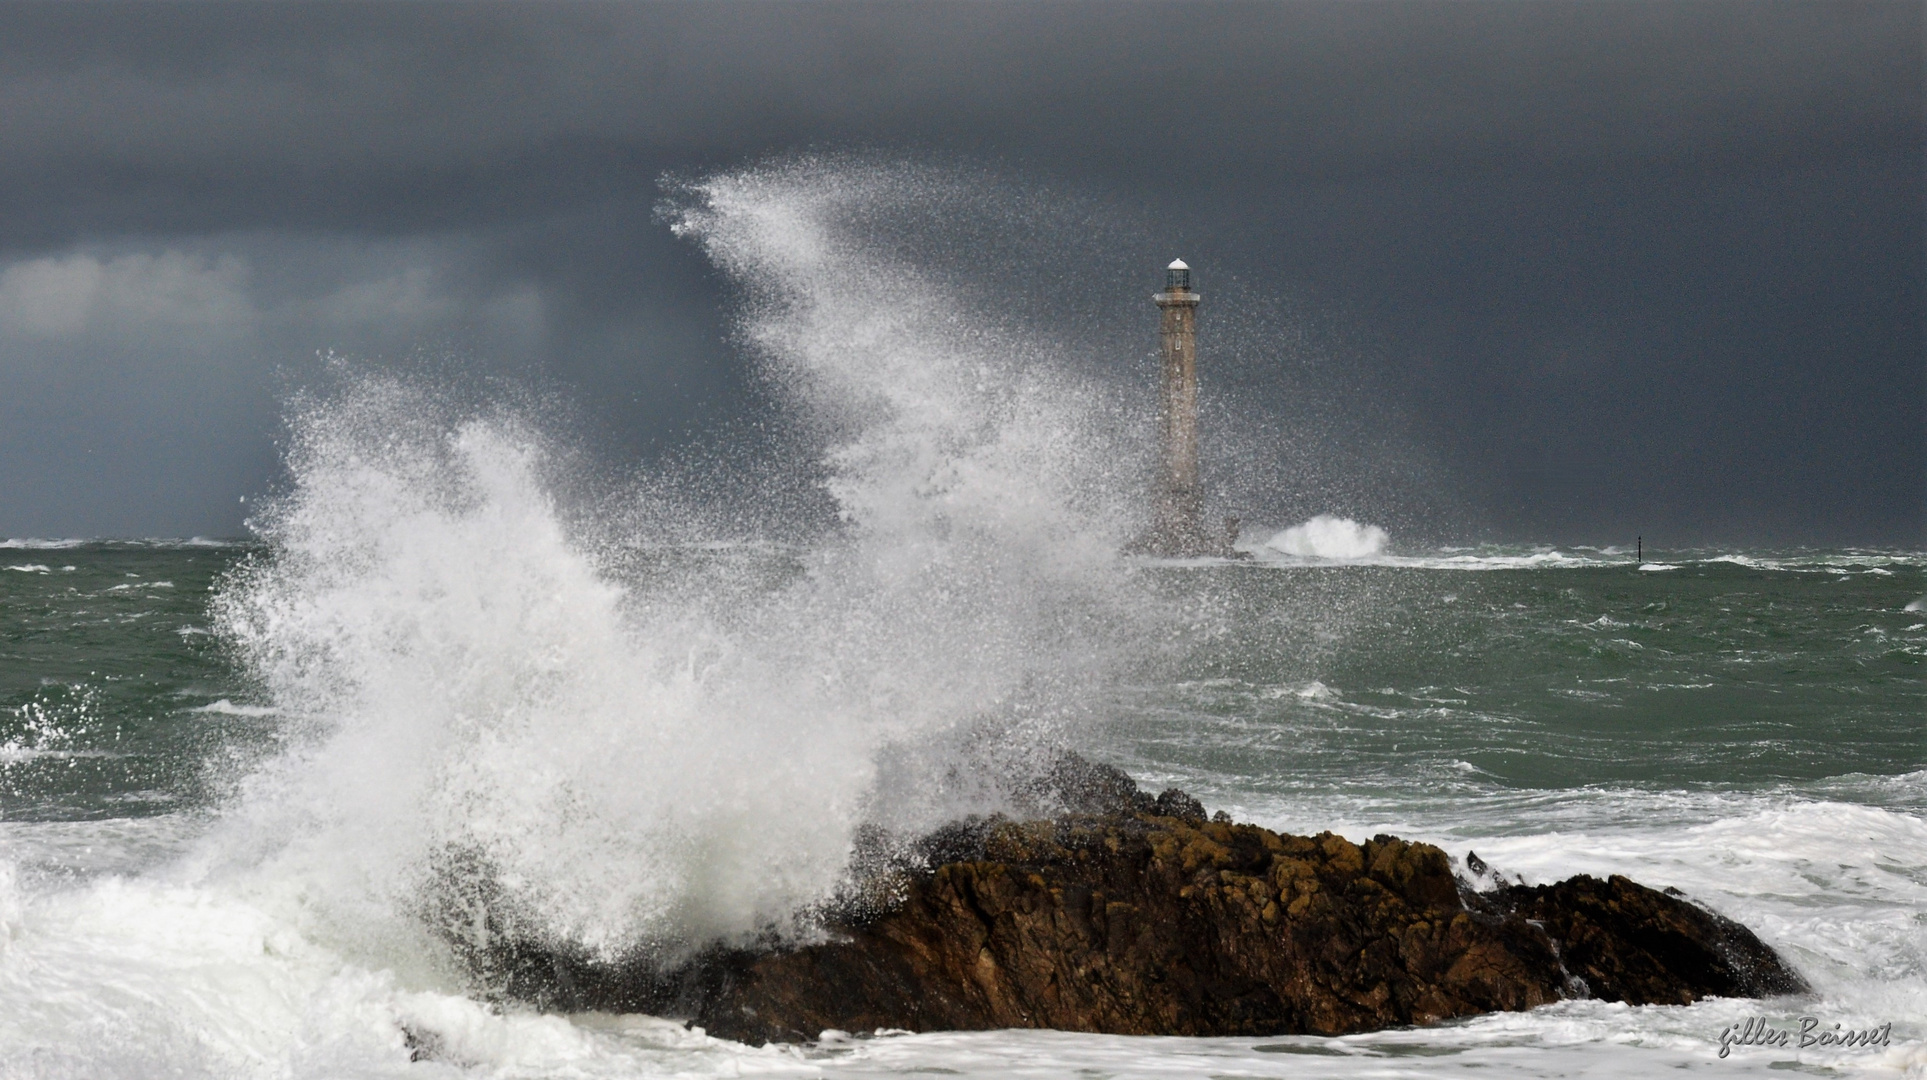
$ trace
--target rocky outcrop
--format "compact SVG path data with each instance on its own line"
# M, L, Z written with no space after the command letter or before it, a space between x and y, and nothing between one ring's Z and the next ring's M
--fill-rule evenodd
M1582 875L1548 886L1513 886L1475 900L1528 920L1559 946L1561 964L1587 996L1632 1004L1689 1004L1704 996L1749 997L1805 992L1807 985L1747 928L1683 899L1676 889L1661 894L1616 874L1605 881Z
M1088 792L1058 779L1056 801L1079 810L1025 823L997 818L958 825L924 841L925 866L899 866L872 875L868 900L827 921L825 941L752 950L714 948L668 972L646 961L597 965L564 950L497 946L487 964L511 994L557 1007L613 1009L686 1017L715 1035L757 1042L815 1038L822 1030L1042 1028L1132 1034L1197 1035L1341 1034L1535 1006L1576 995L1644 1004L1803 991L1802 980L1745 928L1703 908L1619 877L1470 892L1439 848L1380 835L1360 846L1330 832L1306 838L1205 817L1195 801L1176 791L1152 800L1112 770L1080 765Z

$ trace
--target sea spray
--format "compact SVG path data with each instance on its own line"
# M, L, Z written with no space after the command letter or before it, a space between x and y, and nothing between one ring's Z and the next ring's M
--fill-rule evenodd
M903 175L830 183L809 164L723 177L687 188L675 224L748 289L744 334L772 380L825 434L820 453L841 524L792 558L799 571L754 594L701 579L738 572L731 560L689 560L671 589L624 577L606 551L621 540L558 505L554 451L537 426L502 409L464 410L451 397L392 376L363 375L295 410L287 492L254 522L270 551L231 577L216 602L217 625L291 727L291 748L250 778L216 837L228 866L268 867L333 924L392 941L423 913L472 947L506 931L613 955L648 949L672 954L714 939L807 931L797 919L842 884L860 825L907 837L958 814L995 810L1061 726L1081 719L1112 672L1156 657L1175 640L1166 610L1114 551L1135 524L1120 499L1120 463L1134 460L1104 395L868 242L859 228L866 200L903 198ZM699 518L663 505L665 521Z
M781 1052L717 1043L663 1020L534 1014L462 997L458 974L423 971L418 942L356 942L365 925L324 925L317 882L352 865L305 868L288 857L183 881L172 859L207 827L195 800L157 812L110 789L22 806L17 785L0 830L0 864L17 868L17 900L0 966L0 1075L12 1077L523 1075L873 1075L949 1069L970 1077L1086 1070L1163 1077L1275 1073L1283 1051L1297 1074L1343 1077L1393 1058L1415 1076L1483 1068L1526 1076L1578 1071L1609 1077L1774 1065L1794 1055L1748 1050L1718 1059L1718 1032L1755 1014L1786 1025L1803 1012L1854 1029L1894 1020L1890 1049L1792 1048L1805 1066L1904 1074L1921 1063L1927 954L1922 926L1925 774L1918 769L1920 618L1899 609L1923 591L1920 554L1746 551L1743 566L1729 549L1679 557L1675 575L1636 575L1623 560L1525 561L1500 572L1467 573L1444 551L1384 565L1253 565L1157 572L1170 587L1236 579L1257 616L1277 611L1319 579L1396 578L1415 607L1315 673L1253 660L1247 642L1214 642L1180 669L1142 677L1143 705L1105 706L1132 742L1105 748L1147 784L1177 783L1244 820L1364 839L1380 831L1426 839L1538 882L1586 872L1678 887L1755 929L1816 984L1816 1000L1792 1002L1717 1001L1655 1011L1592 999L1457 1024L1336 1039L1153 1040L1030 1032L825 1040L820 1050ZM188 711L205 701L261 702L177 627L205 625L205 586L187 587L201 552L89 549L62 557L81 565L79 593L35 575L7 575L9 627L95 627L106 602L146 618L114 623L83 660L107 672L124 657L161 658L183 675L90 720L128 720L129 736L189 763L267 719ZM1759 664L1755 638L1733 631L1728 605L1743 618L1772 609L1789 664ZM1636 667L1587 646L1628 632L1592 625L1602 613L1656 635ZM18 633L30 696L73 638ZM130 570L183 585L142 598L103 591ZM1591 671L1617 696L1576 714L1565 692ZM40 760L127 767L124 792L154 775L133 757ZM1257 620L1251 633L1294 634L1299 622ZM733 547L720 556L739 570L752 555ZM1775 743L1759 743L1759 720L1774 722Z
M1283 530L1267 541L1266 546L1290 555L1327 559L1359 559L1379 555L1384 551L1390 539L1386 530L1374 525L1362 524L1349 518L1320 514L1302 523Z
M953 746L958 716L1036 723L1086 700L1105 672L1142 653L1164 614L1147 593L1128 584L1115 551L1138 528L1141 432L1108 385L1078 376L1053 348L1050 333L966 296L897 253L904 246L889 222L926 232L945 215L989 218L998 198L949 173L895 164L807 158L688 184L663 211L677 233L694 241L744 288L741 337L796 410L827 432L821 451L844 533L805 557L817 588L792 594L776 610L789 626L765 645L776 650L829 635L867 657L863 677L904 732L896 761L943 731ZM882 817L929 826L963 807L901 799L907 787L929 789L953 770L945 749L908 785L885 776L877 791ZM998 271L994 294L1021 288L1021 269Z
M1169 1077L1278 1073L1342 1077L1367 1069L1619 1076L1743 1067L1920 1072L1927 1002L1927 850L1918 720L1923 556L1917 551L1672 551L1679 572L1638 575L1614 550L1413 545L1356 564L1295 558L1135 573L1077 545L951 547L923 502L841 522L762 514L754 530L731 522L743 489L717 484L582 505L578 470L545 434L566 428L406 381L372 377L296 406L287 498L261 521L272 546L222 589L225 635L255 676L238 682L206 634L198 572L243 554L194 544L0 540L40 571L0 573L11 661L0 738L30 752L5 771L0 890L0 1076L813 1075L1079 1073ZM649 922L612 903L612 939L676 933L675 897L705 901L700 827L745 792L740 850L717 865L751 867L762 825L811 836L995 802L1002 788L983 758L1023 759L1046 733L1092 709L1111 720L1103 757L1272 827L1425 838L1535 880L1617 873L1681 888L1757 929L1819 989L1814 1001L1636 1009L1593 999L1457 1024L1336 1039L1173 1040L1020 1032L826 1039L810 1052L743 1048L652 1018L538 1014L478 1002L419 922L437 861L487 842L519 869L509 882L541 925L563 926L607 878L617 896L647 870L672 913ZM1039 512L1075 536L1116 535L1137 450L1107 388L1061 373L1061 309L1040 334L979 303L1023 275L972 237L948 252L873 236L877 209L967 218L988 196L957 184L926 199L915 170L850 173L818 167L733 175L737 212L791 213L857 260L827 264L856 282L790 296L865 305L864 280L927 305L931 364L988 351L992 371L1065 396L1007 404L1063 420L1061 450L1026 464L1054 494ZM861 501L863 466L836 451L882 431L883 414L810 389L784 345L793 315L753 290L743 329L786 413L819 439L794 465ZM974 642L950 607L917 594L921 563L871 573L862 552L890 549L888 520L964 579L1064 590L1029 607L994 589L983 603L1018 640ZM1787 1025L1801 1012L1856 1029L1895 1020L1889 1049L1717 1056L1719 1031L1756 1014ZM1176 603L1215 589L1237 597L1236 630L1169 668L1146 638L1183 638L1195 621L1143 600L1146 577ZM211 807L190 775L204 759L250 761L268 724L288 742L232 799ZM800 791L781 774L787 750L869 781ZM933 700L870 674L900 659L957 680ZM705 793L694 809L664 793L625 812L607 788L644 780ZM1284 513L1247 512L1283 524L1381 491L1366 480ZM931 256L975 263L988 283L974 294L930 273ZM778 747L736 762L727 758L761 721ZM826 353L819 387L866 379ZM1356 602L1358 581L1382 581L1395 603ZM972 713L971 678L1009 693ZM965 551L1010 552L1015 565L972 565ZM179 588L111 591L135 573ZM1028 295L1031 313L1058 303L1055 282ZM869 687L912 695L909 719ZM1066 560L1040 568L1015 557L1030 549ZM763 273L747 240L738 280ZM1331 459L1322 431L1302 460ZM1010 472L974 470L987 493ZM694 187L680 206L717 212ZM1050 206L1039 225L1070 228Z

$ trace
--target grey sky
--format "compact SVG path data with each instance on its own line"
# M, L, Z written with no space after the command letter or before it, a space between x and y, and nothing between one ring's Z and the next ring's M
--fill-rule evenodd
M0 6L0 528L1 535L230 533L273 473L277 378L323 349L394 357L423 352L533 380L577 399L596 450L613 460L648 456L737 415L750 399L717 276L652 217L659 180L813 147L944 161L1056 192L1108 222L1066 308L1131 313L1162 259L1183 253L1221 306L1219 383L1272 416L1312 368L1335 422L1332 455L1382 459L1356 481L1278 497L1257 512L1400 512L1371 495L1387 456L1418 461L1405 484L1436 487L1429 528L1461 535L1609 542L1625 538L1920 543L1923 495L1922 17L1916 3L1386 3L30 4ZM1290 338L1298 366L1265 366L1261 332Z

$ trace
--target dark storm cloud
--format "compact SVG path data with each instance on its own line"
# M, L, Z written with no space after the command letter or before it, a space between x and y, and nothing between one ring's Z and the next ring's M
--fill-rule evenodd
M1319 4L10 4L0 14L0 265L43 260L14 281L17 306L94 272L123 294L124 333L94 306L85 330L54 335L62 308L19 306L47 333L14 335L0 369L12 392L0 531L88 530L90 519L31 509L86 499L56 447L106 423L178 450L177 429L206 430L206 372L229 372L232 426L260 430L271 362L336 344L391 349L421 338L510 355L581 391L634 449L695 417L726 415L742 386L711 280L649 216L658 178L820 145L978 160L1141 212L1147 262L1180 242L1207 267L1329 329L1313 343L1395 398L1493 529L1609 540L1613 531L1918 541L1921 516L1921 14L1917 4L1389 3ZM222 335L149 349L156 295L177 298L183 282L232 297ZM61 395L105 371L146 388L118 417L62 412ZM136 491L121 491L117 530L193 531ZM202 252L185 278L124 259ZM265 448L249 466L221 447L208 476L260 475ZM244 252L246 273L225 286L215 268L222 251ZM397 295L414 305L385 316L367 298ZM177 508L194 482L178 480L163 501Z
M1502 159L1514 167L1661 159L1746 164L1889 148L1918 130L1919 15L1910 4L796 4L637 5L13 5L0 49L0 138L8 148L10 236L46 235L44 223L217 226L291 222L408 229L481 220L627 189L621 169L666 160L728 160L778 147L844 140L976 150L1140 177L1190 168L1343 177L1387 167Z

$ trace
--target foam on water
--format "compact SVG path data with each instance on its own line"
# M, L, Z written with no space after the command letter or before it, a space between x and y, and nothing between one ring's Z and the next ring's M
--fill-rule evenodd
M1079 717L1110 671L1163 649L1161 606L1114 554L1135 524L1112 498L1118 461L1102 397L861 232L872 212L915 202L943 177L893 168L831 170L805 162L715 179L683 189L673 224L742 283L751 297L742 331L771 381L808 417L838 523L781 537L801 571L769 589L745 590L726 560L697 560L671 576L624 576L638 556L616 525L714 553L713 536L678 534L675 523L701 517L660 497L615 524L564 509L556 492L562 457L526 418L414 383L343 369L338 387L294 403L286 491L253 524L266 548L239 565L215 598L213 623L267 700L257 707L216 700L200 713L280 720L287 749L237 778L222 810L166 865L16 896L2 1048L32 1047L42 1071L120 1072L98 1033L117 1028L147 1050L139 1071L353 1073L405 1065L402 1028L419 1026L444 1059L505 1068L607 1058L610 1038L557 1018L504 1016L474 1003L438 935L494 932L424 914L484 883L520 933L613 954L640 947L670 953L720 937L808 931L794 920L840 886L860 823L914 835L960 814L1002 805L1004 776L1042 761L1033 750ZM731 1070L756 1056L732 1047Z
M289 754L250 778L208 845L207 873L261 872L299 885L316 910L359 927L408 922L455 858L484 866L527 932L612 953L641 946L667 950L784 927L841 882L859 823L914 833L965 811L996 805L997 788L956 776L959 745L1013 754L1075 713L1108 669L1141 652L1159 610L1113 554L1128 522L1100 498L1111 463L1092 393L989 331L961 341L950 331L971 313L838 226L874 201L908 198L906 175L850 176L838 186L799 166L718 179L690 189L676 225L755 292L745 335L799 402L831 420L824 456L842 526L800 556L803 574L757 597L691 568L668 590L613 577L594 524L571 524L551 493L552 454L534 429L510 416L468 414L422 388L371 375L298 409L290 458L292 491L255 524L271 550L236 575L216 603L217 625L303 737Z
M564 456L526 417L394 378L357 374L293 407L288 490L255 524L265 544L221 586L211 623L260 690L189 709L197 729L231 718L275 723L284 743L263 762L250 758L217 808L143 819L0 824L0 1077L768 1076L903 1075L1151 1077L1492 1074L1635 1076L1660 1068L1926 1071L1927 845L1921 775L1841 778L1764 792L1506 789L1465 761L1389 795L1335 778L1282 795L1231 773L1166 777L1153 761L1141 780L1179 779L1242 818L1299 831L1400 832L1533 880L1612 871L1679 888L1754 927L1815 982L1814 1001L1634 1009L1589 1000L1417 1030L1330 1039L1137 1039L1035 1032L827 1037L815 1046L746 1048L647 1017L541 1015L487 1004L452 958L434 903L452 873L485 873L522 932L604 950L680 948L716 936L808 931L795 915L838 889L859 825L913 832L1004 799L998 780L1083 720L1123 674L1156 682L1172 648L1210 630L1115 551L1137 528L1125 497L1142 456L1104 388L1080 380L1026 335L924 273L863 223L931 200L969 209L967 184L919 170L802 161L687 185L669 219L748 292L742 336L807 428L838 522L732 541L680 528L703 513L656 494L613 522L570 503ZM1627 565L1624 551L1491 547L1389 555L1382 529L1325 517L1258 559L1297 572L1316 561L1477 570ZM1715 1057L1719 1029L1746 1015L1805 1012L1852 1024L1896 1021L1896 1047L1884 1054L1806 1051ZM1917 553L1776 556L1765 569L1834 572L1920 566ZM1274 689L1309 710L1346 707L1346 690L1306 677ZM0 755L73 753L50 727ZM786 569L747 588L739 554ZM23 551L75 546L65 541L3 541ZM114 594L147 604L160 581ZM1667 553L1674 566L1736 555Z
M277 715L277 710L270 706L238 705L226 698L220 698L208 704L188 709L189 713L257 718Z
M1719 1072L1791 1067L1847 1075L1920 1075L1927 1063L1927 936L1914 913L1927 907L1927 829L1916 816L1792 795L1708 796L1626 792L1558 794L1553 827L1512 835L1486 835L1476 806L1456 826L1439 829L1439 820L1339 823L1355 839L1386 826L1463 851L1472 846L1499 871L1531 881L1616 872L1675 887L1752 926L1797 964L1818 991L1814 999L1761 1002L1713 1000L1689 1007L1639 1007L1576 999L1527 1014L1498 1014L1430 1028L1334 1038L1144 1039L1034 1031L853 1038L831 1034L815 1047L750 1049L648 1018L505 1013L433 983L432 973L364 964L300 925L299 899L275 888L190 880L164 868L167 851L189 845L187 822L164 823L143 835L63 826L65 836L13 827L6 839L28 869L0 862L0 1076L148 1076L174 1069L188 1075L391 1076L439 1067L449 1076L897 1076L915 1074L1144 1077L1422 1075L1472 1068L1508 1075L1638 1076L1658 1067ZM1731 1059L1716 1057L1720 1030L1756 1015L1790 1028L1803 1013L1851 1027L1895 1021L1893 1045L1883 1050L1736 1048ZM126 855L58 888L25 884L81 844ZM438 1066L408 1064L426 1049ZM1301 824L1289 810L1273 824Z
M0 550L66 550L91 546L121 549L222 549L240 546L244 541L196 536L189 538L126 538L104 539L76 538L0 538Z
M1678 550L1667 552L1672 561L1635 564L1629 553L1610 548L1489 545L1473 548L1447 546L1428 551L1414 550L1402 555L1389 552L1383 530L1344 519L1319 518L1281 531L1263 544L1241 548L1261 565L1292 567L1336 561L1372 566L1433 570L1518 570L1632 566L1642 570L1661 571L1689 566L1726 564L1750 569L1791 573L1891 575L1890 567L1919 567L1927 563L1927 555L1914 551L1791 553L1775 555L1741 555L1715 550ZM1333 523L1313 529L1320 520Z
M1290 555L1323 559L1357 560L1379 555L1384 551L1389 540L1388 532L1378 526L1362 524L1351 519L1321 514L1301 524L1285 529L1267 541L1266 546Z

